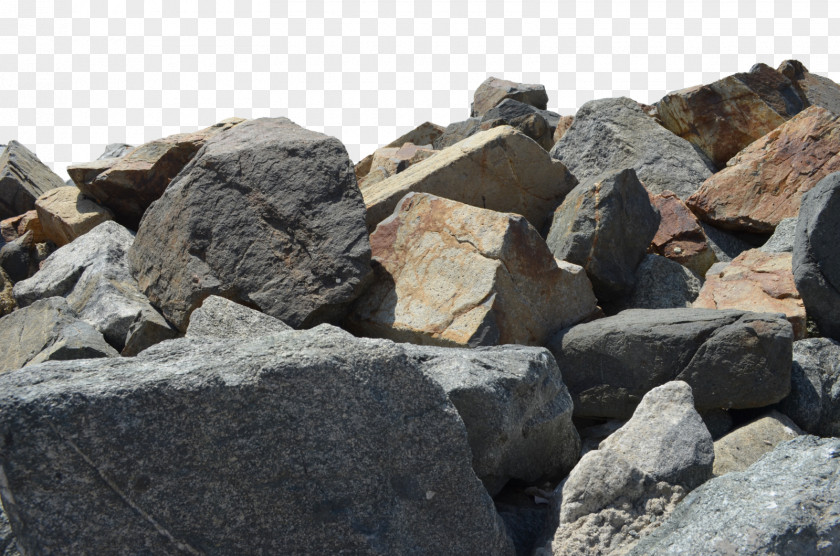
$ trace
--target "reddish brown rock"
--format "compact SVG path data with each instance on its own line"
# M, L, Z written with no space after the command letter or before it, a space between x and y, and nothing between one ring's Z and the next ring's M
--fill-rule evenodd
M794 340L803 339L806 333L806 315L805 308L795 285L792 270L792 253L765 253L755 248L741 254L717 274L709 273L706 277L706 281L693 307L713 309L739 309L762 313L784 313L793 327Z
M396 139L381 148L398 148L407 143L412 143L416 145L428 145L433 144L435 140L443 134L445 128L430 122L424 122L423 124ZM371 171L374 153L366 157L357 163L354 168L357 180L359 180L367 175Z
M675 193L666 190L661 194L651 196L651 203L660 213L660 224L651 244L651 251L679 263L700 276L704 276L706 272L717 259L699 222L695 216Z
M370 237L377 282L358 300L348 325L359 334L391 338L397 341L425 344L473 346L503 344L540 345L555 331L583 320L596 311L596 300L589 281L581 267L555 260L539 233L521 216L487 210L423 193L412 193L402 199L391 217L381 223Z
M35 204L38 217L41 222L45 236L59 246L66 245L103 222L114 219L111 211L103 207L84 195L76 186L67 186L51 190L37 199Z
M835 113L840 115L840 85L825 77L810 73L806 67L798 60L785 60L779 67L777 71L790 79L802 98L809 104L823 107Z
M476 90L471 109L471 117L480 117L503 101L508 98L530 105L542 110L546 110L548 98L544 85L518 83L494 77L488 77Z
M574 120L574 116L567 115L560 118L557 126L554 132L553 139L554 143L560 140L566 132L571 126Z
M0 221L0 232L5 242L10 242L15 240L29 231L33 231L32 240L35 243L41 243L47 241L42 225L36 210L30 210L23 214Z
M149 205L160 197L170 182L193 157L208 139L244 121L240 118L229 118L213 126L194 132L174 135L147 143L134 149L122 158L114 159L104 159L93 164L84 164L79 168L69 167L68 172L83 193L93 198L114 213L116 221L136 231L143 214Z
M697 192L687 200L687 205L703 220L725 229L771 234L782 219L797 216L802 195L813 187L825 176L840 169L840 117L824 108L812 106L749 145L729 161L726 168L708 178Z

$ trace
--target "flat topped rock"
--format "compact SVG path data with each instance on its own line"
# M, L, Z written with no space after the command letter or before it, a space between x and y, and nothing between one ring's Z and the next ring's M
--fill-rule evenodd
M112 212L86 196L74 185L53 189L36 199L36 208L41 225L44 231L44 235L59 246L65 245L88 232L103 222L113 219Z
M280 320L255 310L218 296L212 295L203 301L202 305L193 312L186 334L187 337L209 338L250 338L260 335L268 335L293 329Z
M11 140L0 155L0 220L13 217L35 209L35 199L52 189L64 186L63 180L38 159L35 154L17 141Z

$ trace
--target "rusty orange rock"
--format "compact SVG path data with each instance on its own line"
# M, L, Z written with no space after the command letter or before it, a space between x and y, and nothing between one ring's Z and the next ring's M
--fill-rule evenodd
M717 259L699 222L696 217L675 193L666 190L661 194L651 196L651 203L660 213L660 224L651 244L651 251L676 262L691 270L700 276L704 276L706 272Z
M801 112L787 122L755 141L730 160L726 168L708 178L697 192L687 200L687 205L702 219L724 229L771 234L780 221L798 214L802 195L813 187L825 176L840 169L840 116L820 107L812 106Z

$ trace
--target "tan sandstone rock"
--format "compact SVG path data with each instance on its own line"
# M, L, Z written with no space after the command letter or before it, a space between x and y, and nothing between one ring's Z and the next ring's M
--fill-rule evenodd
M794 282L792 270L792 253L766 253L756 249L751 249L738 256L718 273L707 273L706 281L693 307L713 309L740 309L763 313L784 313L792 325L795 340L804 338L806 333L806 315L805 308Z
M475 134L443 150L422 164L417 164L398 174L366 188L362 191L367 211L367 224L370 231L391 214L399 201L409 192L429 193L478 207L503 212L511 212L522 215L539 231L577 181L561 162L553 160L539 144L510 126L505 125Z
M412 143L416 145L426 145L433 144L435 140L443 134L445 128L436 124L429 122L424 123L381 148L398 148L407 143ZM354 168L357 180L360 180L371 171L374 153L367 156L357 163Z
M59 246L66 245L95 227L102 222L114 219L111 211L87 197L75 186L67 186L50 190L36 200L36 209L46 237L51 240Z
M377 281L357 302L348 325L358 333L421 344L477 346L514 343L540 346L552 332L583 320L596 310L596 301L588 278L580 267L555 260L537 231L523 217L483 209L427 194L413 193L403 198L390 218L380 224L370 238Z
M825 176L840 169L840 116L822 107L811 106L749 145L732 158L724 169L708 178L697 192L687 200L687 204L700 218L721 228L759 233L772 233L781 220L797 216L802 195L813 187Z
M363 190L371 185L405 170L412 165L438 153L429 145L416 145L410 142L406 142L400 147L387 147L378 149L373 155L370 172L358 181L359 188Z
M773 409L769 414L735 430L724 436L714 443L715 458L713 468L713 476L720 476L730 472L742 471L757 461L765 454L773 450L779 443L790 440L802 434L801 430L791 419Z
M717 260L716 256L709 243L705 233L694 215L675 193L666 190L660 195L651 195L651 204L660 212L660 223L651 245L651 251L674 261L693 271L700 276L704 276L706 272Z
M30 231L32 232L32 241L35 243L42 243L49 239L44 233L43 227L36 210L30 210L20 215L0 221L0 231L5 242L9 242L13 241Z
M571 126L574 120L574 116L569 115L560 117L557 127L554 132L553 139L554 143L560 140L566 132Z

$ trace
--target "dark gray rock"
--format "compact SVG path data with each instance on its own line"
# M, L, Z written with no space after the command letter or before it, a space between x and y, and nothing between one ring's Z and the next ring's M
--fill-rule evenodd
M434 140L433 145L434 149L441 150L454 144L480 131L481 122L481 118L476 117L472 117L466 120L449 124L441 135Z
M543 110L547 108L548 97L544 86L539 84L528 84L518 83L494 77L488 77L477 89L474 95L474 100L471 106L471 117L480 117L505 99L513 99Z
M100 331L109 343L126 355L134 355L152 344L175 336L176 332L154 308L140 291L129 270L126 254L135 239L131 232L116 222L107 221L70 243L58 249L44 261L39 272L30 278L14 285L13 293L19 306L26 306L39 299L54 296L64 296L80 318Z
M203 301L202 305L193 312L185 336L192 337L219 338L248 338L291 330L293 329L278 319L218 296L211 296Z
M52 189L65 186L63 180L39 160L34 153L16 141L11 140L0 155L0 220L16 216L35 209L34 201L42 194Z
M60 297L53 297L42 300L0 318L0 343L3 347L4 353L0 360L0 373L45 361L79 359L103 357L114 357L119 355L92 326L78 319L72 308Z
M789 253L793 251L793 247L797 218L787 218L780 221L774 232L764 245L759 248L761 251L771 253Z
M247 121L211 138L145 214L128 257L141 289L175 327L185 332L191 312L209 295L218 295L254 307L296 328L343 317L347 304L360 294L371 274L369 241L365 221L365 208L346 149L337 139L304 129L285 118L264 118Z
M479 131L500 125L511 125L531 138L546 149L550 150L554 143L554 134L560 119L560 115L554 112L538 109L530 105L508 98L487 112L481 117Z
M555 212L546 242L556 258L582 266L592 282L594 292L601 303L618 300L635 286L635 272L658 228L660 219L659 212L651 205L648 193L630 168L608 176L594 183L582 183L570 192Z
M491 121L497 119L513 120L535 114L542 116L551 128L553 134L554 130L557 126L561 117L559 113L537 108L529 104L515 100L511 98L506 98L493 108L487 111L480 119L483 122Z
M97 160L112 158L121 158L136 147L122 143L110 143L105 147L105 151L99 156Z
M805 102L805 106L814 105L823 107L835 113L840 115L840 85L825 77L811 73L799 60L784 60L776 70L789 79L800 96Z
M511 478L533 484L545 480L558 480L567 474L579 459L580 439L572 421L572 401L555 361L547 350L513 345L473 349L457 349L406 345L403 349L421 360L424 372L442 386L464 421L473 455L473 467L491 495L495 495Z
M733 310L687 309L627 310L613 316L574 326L560 332L551 339L548 345L556 359L573 398L575 417L628 418L644 395L656 386L672 380L683 380L691 386L697 410L764 407L783 399L789 392L793 337L792 327L782 314L764 314Z
M624 308L656 309L690 307L702 288L703 282L695 273L680 264L665 257L653 254L647 254L636 270L635 286L632 293L622 304Z
M688 199L713 172L711 164L694 150L691 144L662 127L652 118L643 112L638 103L628 98L622 97L589 101L579 109L570 128L550 151L552 157L563 162L581 183L591 183L627 168L633 168L647 189L656 195L670 189L682 200Z
M20 551L18 550L14 535L7 517L0 506L0 556L20 556Z
M803 194L795 234L792 263L795 283L809 316L814 320L823 335L840 340L840 240L840 171L825 176L814 188Z
M33 275L38 270L36 262L32 252L34 247L33 232L30 230L23 235L12 241L3 245L0 249L0 266L14 283L23 280Z
M60 546L63 553L248 554L335 553L371 554L510 553L514 550L492 501L473 471L465 426L441 387L424 373L399 345L386 341L357 339L331 326L288 332L246 340L177 339L154 346L136 357L45 364L0 376L0 429L2 437L4 487L0 493L21 549L30 554L50 553Z
M699 221L708 240L709 245L714 252L719 263L729 262L745 251L753 248L753 245L730 233L718 229L705 222Z
M840 436L840 342L826 338L812 338L793 342L793 352L792 381L790 395L780 402L779 410L790 418L803 430L821 436Z
M731 473L711 480L689 494L664 523L644 538L630 551L629 555L690 554L705 555L758 554L836 554L840 541L840 483L836 480L840 471L840 440L802 436L782 444L744 471Z

